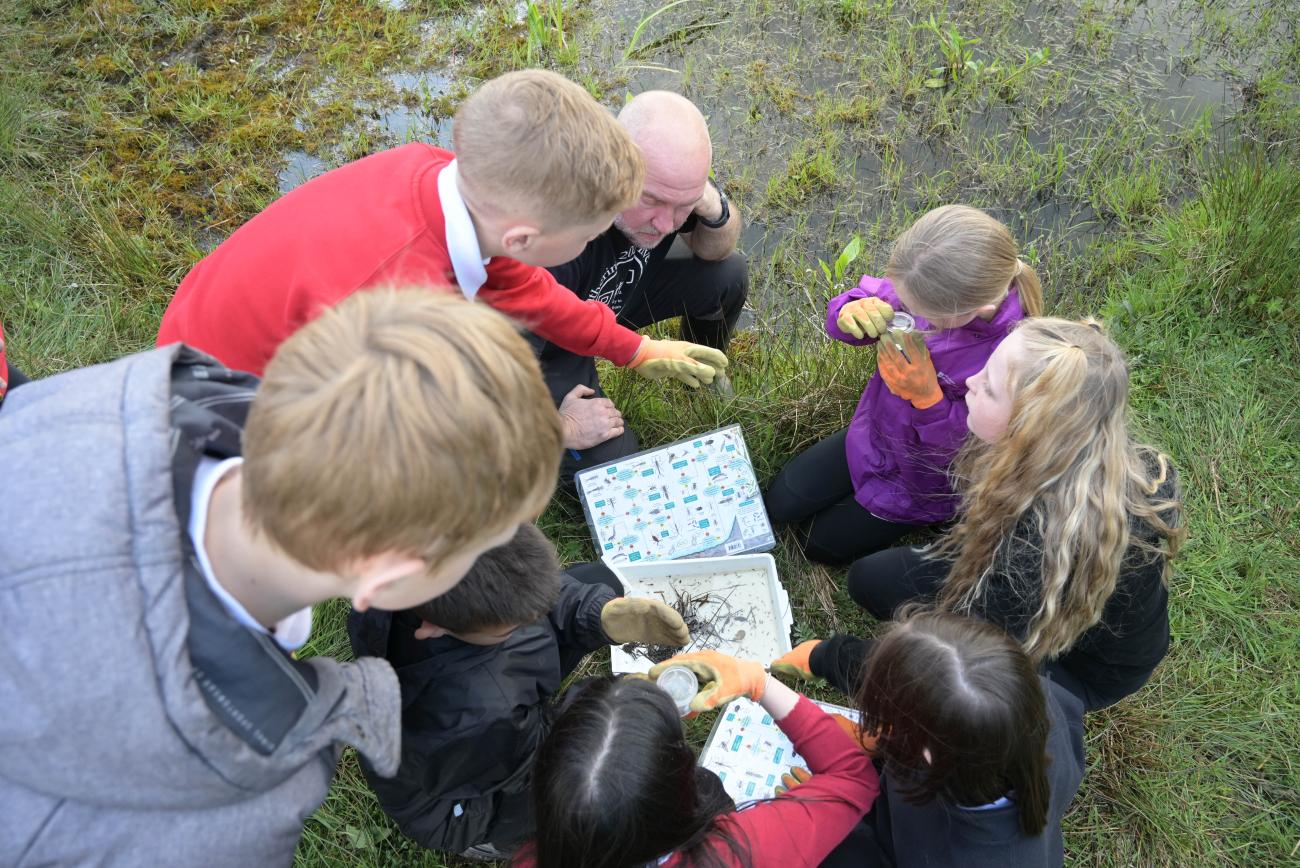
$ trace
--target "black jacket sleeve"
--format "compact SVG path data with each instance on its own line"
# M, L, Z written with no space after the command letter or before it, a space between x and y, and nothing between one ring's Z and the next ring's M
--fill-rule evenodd
M601 627L601 611L606 604L616 598L615 591L606 585L597 583L591 584L578 581L566 574L562 574L560 597L547 616L561 646L571 648L581 648L588 652L596 650L611 643Z
M814 648L810 658L810 668L813 674L824 679L849 697L856 695L862 668L874 645L874 640L842 634L835 634Z

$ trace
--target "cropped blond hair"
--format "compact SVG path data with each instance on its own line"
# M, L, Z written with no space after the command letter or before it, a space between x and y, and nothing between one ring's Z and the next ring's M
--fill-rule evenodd
M1021 306L1027 316L1037 316L1042 313L1043 303L1041 283L1037 274L1029 264L1020 259L1016 243L1006 225L979 209L957 204L933 209L921 217L896 240L886 270L886 277L895 284L901 283L914 298L930 312L945 316L966 314L987 305L1000 303L1013 283L1017 288Z
M534 356L512 322L486 305L423 289L358 291L299 330L277 349L250 410L244 436L243 505L248 522L294 560L315 570L335 572L352 560L391 551L425 559L432 570L461 550L541 512L553 492L561 449L561 422Z
M1013 408L1007 433L995 443L970 442L953 465L962 497L957 523L932 552L954 562L938 598L939 608L967 613L977 608L988 582L1001 569L1015 569L998 556L1023 519L1031 520L1040 554L1038 568L1003 577L1021 588L1022 598L1040 601L1030 620L1023 647L1034 662L1059 656L1100 619L1125 564L1162 557L1164 578L1183 537L1178 489L1168 458L1157 450L1132 442L1127 425L1128 371L1122 352L1094 323L1040 317L1023 321L1013 334L1021 343L1021 355L1008 366Z
M454 118L453 139L460 177L467 191L482 205L512 216L532 216L544 219L548 228L584 222L630 207L640 198L645 175L644 158L627 130L582 87L553 72L532 69L509 73L488 81L461 104Z

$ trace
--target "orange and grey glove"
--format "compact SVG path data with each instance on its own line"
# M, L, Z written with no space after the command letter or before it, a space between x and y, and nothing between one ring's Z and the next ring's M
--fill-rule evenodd
M901 335L902 351L897 348L889 338L878 343L878 371L891 393L912 403L917 410L924 410L939 402L943 397L933 363L923 337L914 332Z
M603 631L613 644L632 642L655 645L666 645L677 649L690 643L690 633L680 613L673 608L660 601L651 599L618 597L608 602L601 609L600 618Z
M864 732L857 723L838 713L830 713L829 715L833 721L869 755L874 756L879 734L874 732L870 733Z
M778 796L806 782L811 779L812 774L807 768L799 767L791 767L789 771L781 776L781 785L776 786L773 793Z
M710 384L729 364L725 354L716 349L684 341L659 340L645 337L637 353L627 366L649 380L676 379L693 388Z
M769 669L774 674L780 674L800 680L811 680L816 677L811 671L810 662L810 655L816 647L822 643L821 639L803 641L791 651L771 662Z
M765 689L767 676L761 664L755 661L740 660L717 651L709 650L689 653L673 657L651 668L649 675L653 679L669 666L678 665L686 666L696 674L701 686L695 697L691 700L690 709L694 712L713 710L743 695L755 701L761 700Z
M894 314L892 307L881 299L874 297L866 297L851 301L844 305L837 316L836 325L842 331L858 339L868 338L878 338L887 331Z

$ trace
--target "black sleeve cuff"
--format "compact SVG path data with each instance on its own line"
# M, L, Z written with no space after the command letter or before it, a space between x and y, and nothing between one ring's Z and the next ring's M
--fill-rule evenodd
M813 674L824 679L849 697L856 695L862 668L874 645L874 640L839 634L835 634L815 647L809 657L810 669Z

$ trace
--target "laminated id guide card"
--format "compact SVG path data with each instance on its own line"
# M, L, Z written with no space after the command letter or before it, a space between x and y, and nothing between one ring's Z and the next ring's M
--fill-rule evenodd
M639 453L578 473L576 484L597 551L603 560L614 565L685 558L725 556L769 551L776 543L740 426L733 425Z
M738 807L747 802L772 798L782 776L793 767L806 767L806 762L796 753L793 745L766 711L756 702L742 698L730 703L720 712L716 723L699 755L698 764L716 773ZM838 713L855 722L859 720L858 710L827 703L815 702L827 713Z

